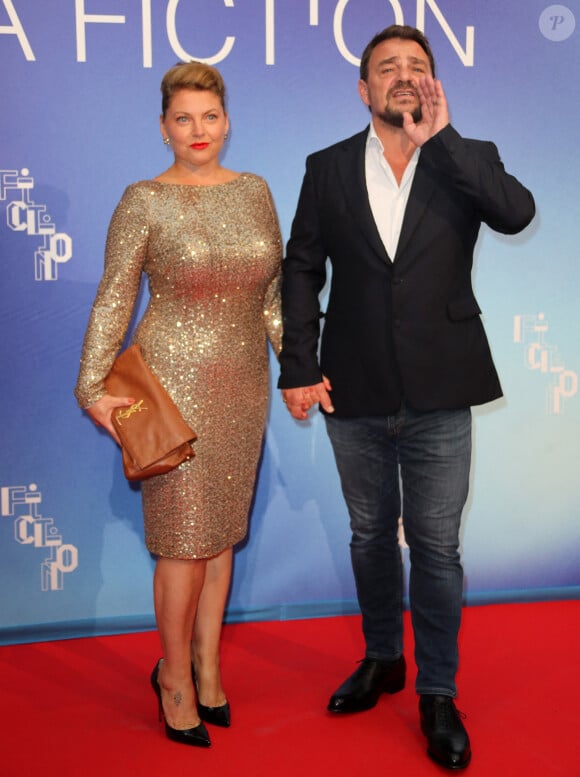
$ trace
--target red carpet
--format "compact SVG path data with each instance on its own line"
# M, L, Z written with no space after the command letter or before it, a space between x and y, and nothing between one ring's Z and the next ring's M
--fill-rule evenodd
M175 777L205 775L220 777L416 777L451 774L428 761L419 727L413 681L396 696L383 696L375 709L354 716L338 717L324 712L328 696L355 667L362 645L357 617L231 625L225 627L222 660L225 683L232 708L233 726L228 730L209 727L213 745L208 751L168 742L157 719L155 698L149 684L149 674L159 654L157 634L151 633L0 647L0 669L2 681L0 775L4 777L76 777ZM458 705L466 714L474 754L471 766L463 773L472 777L579 777L580 763L577 740L580 723L580 601L474 607L465 609ZM413 672L411 633L407 627L406 656Z

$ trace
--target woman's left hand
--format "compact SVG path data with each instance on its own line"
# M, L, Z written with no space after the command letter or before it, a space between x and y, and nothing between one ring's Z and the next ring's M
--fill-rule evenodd
M115 428L112 423L112 414L117 407L128 407L134 404L136 399L127 397L118 397L107 394L85 410L96 425L105 428L115 441L120 445L122 445Z

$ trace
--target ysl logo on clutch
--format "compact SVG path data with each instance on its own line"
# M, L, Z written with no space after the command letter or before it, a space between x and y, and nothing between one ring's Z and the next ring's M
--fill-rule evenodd
M143 411L148 410L143 404L144 400L142 399L135 403L130 407L119 410L116 416L116 420L118 421L119 425L122 425L122 420L126 420L136 413L139 413Z

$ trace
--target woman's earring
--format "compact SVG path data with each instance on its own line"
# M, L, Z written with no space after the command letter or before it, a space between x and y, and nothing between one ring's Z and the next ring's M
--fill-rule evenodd
M228 137L228 133L226 132L224 136L224 142L226 141Z
M170 139L168 137L164 137L163 140L164 145L169 146L170 144Z

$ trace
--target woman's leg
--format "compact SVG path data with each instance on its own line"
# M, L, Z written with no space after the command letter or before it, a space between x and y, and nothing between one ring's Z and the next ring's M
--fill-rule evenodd
M231 547L216 556L207 560L205 578L199 600L193 630L193 638L191 644L191 659L194 664L199 692L199 703L211 707L219 707L227 701L221 682L219 662L219 651L221 631L225 606L230 586L233 552Z
M178 729L188 729L196 726L200 723L191 673L190 640L206 572L206 560L183 560L160 557L157 561L154 578L154 598L156 618L164 659L159 670L159 683L161 688L164 713L169 726Z

